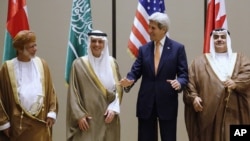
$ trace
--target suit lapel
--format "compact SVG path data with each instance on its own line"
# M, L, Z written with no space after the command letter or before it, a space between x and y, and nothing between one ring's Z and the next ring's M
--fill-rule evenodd
M149 61L150 59L149 65L151 66L149 66L152 71L152 73L156 74L155 73L155 69L154 62L154 43L153 40L149 46L149 58L150 56Z

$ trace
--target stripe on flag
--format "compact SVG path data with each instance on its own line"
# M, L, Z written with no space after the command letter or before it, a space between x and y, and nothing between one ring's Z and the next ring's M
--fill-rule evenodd
M137 57L139 47L150 41L149 35L147 29L148 31L148 22L149 24L148 18L152 13L156 12L160 12L164 13L165 11L165 7L164 0L139 0L132 28L129 39L128 46L129 51L133 54L133 56Z
M225 5L225 1L223 0L209 0L207 4L207 9L206 22L205 33L204 40L204 44L203 53L209 53L210 47L210 34L212 31L213 30L217 28L223 28L228 29L227 25L227 21Z
M29 26L27 12L26 0L17 0L19 1L13 0L9 0L8 3L8 13L7 18L5 35L4 48L2 61L5 62L3 61L9 60L15 57L16 57L16 52L12 45L12 41L15 36L19 31L24 30L28 30L29 28Z
M69 83L69 79L71 67L74 60L79 57L83 56L87 54L87 41L88 37L87 33L89 33L92 29L92 20L91 11L90 0L73 0L72 6L71 17L69 35L68 43L66 60L65 71L65 79L67 83Z

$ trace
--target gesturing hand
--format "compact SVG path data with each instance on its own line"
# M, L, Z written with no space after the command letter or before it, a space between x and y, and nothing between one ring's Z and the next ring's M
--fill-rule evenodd
M120 85L124 87L126 87L131 86L134 82L134 80L130 80L126 78L122 78L119 82Z
M174 79L176 80L168 80L170 79L166 80L167 82L171 84L172 88L175 88L173 89L177 90L181 89L181 86L179 82L177 81L179 80Z

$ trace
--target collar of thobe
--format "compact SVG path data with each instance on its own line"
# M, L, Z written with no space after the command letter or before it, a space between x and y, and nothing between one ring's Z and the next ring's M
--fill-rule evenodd
M237 55L236 53L232 53L232 54L229 58L226 53L224 56L221 54L217 54L214 58L210 53L206 53L208 54L205 54L208 61L212 69L220 80L223 81L228 80L226 79L231 78L234 68L236 61Z
M22 109L25 109L21 103L20 104L18 93L18 87L16 82L17 78L14 67L15 65L16 58L13 59L8 61L6 61L6 62L9 73L10 81L14 95L14 100L15 98L16 103L22 107ZM33 58L34 63L36 64L39 69L38 69L40 74L42 85L42 95L45 96L45 90L44 83L45 85L44 78L44 74L43 76L44 72L43 65L41 59L38 57L34 57L36 58ZM29 111L23 110L24 113L26 113L26 115L31 116L29 117L36 118L28 112ZM37 112L37 114L39 113L41 109Z

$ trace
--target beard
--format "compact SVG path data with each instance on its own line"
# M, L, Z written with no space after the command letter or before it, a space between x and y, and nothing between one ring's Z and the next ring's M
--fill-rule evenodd
M29 58L31 59L35 57L35 56L30 54L26 49L24 49L23 54Z

